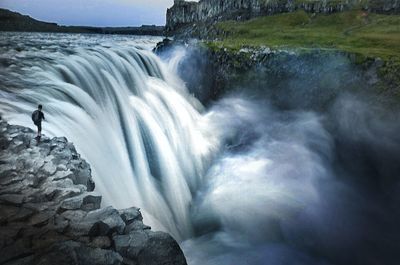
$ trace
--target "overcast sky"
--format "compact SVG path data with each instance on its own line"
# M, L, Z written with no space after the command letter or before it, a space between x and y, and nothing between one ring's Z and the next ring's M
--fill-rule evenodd
M174 0L0 0L0 8L6 8L24 14L28 15L36 19L49 22L55 22L62 25L76 25L99 26L135 26L145 24L165 25L165 15L167 7L172 6Z

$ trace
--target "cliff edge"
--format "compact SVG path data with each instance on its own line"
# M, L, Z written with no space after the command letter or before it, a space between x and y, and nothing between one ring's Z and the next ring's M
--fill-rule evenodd
M379 13L398 13L400 10L400 0L201 0L198 2L179 0L175 0L173 6L167 10L166 19L166 32L170 35L175 35L181 28L198 23L212 22L226 20L245 20L256 17L275 14L291 12L298 10L303 10L309 13L335 13L356 8Z
M50 139L44 136L39 144L34 140L35 134L31 129L19 126L10 125L0 120L0 264L39 264L44 265L57 264L61 265L78 264L90 265L98 264L173 265L171 264L183 265L187 262L177 242L168 234L161 232L154 232L142 222L142 216L139 209L134 207L128 209L118 210L111 207L101 208L101 196L93 191L95 186L91 176L90 166L76 151L73 145L62 137Z

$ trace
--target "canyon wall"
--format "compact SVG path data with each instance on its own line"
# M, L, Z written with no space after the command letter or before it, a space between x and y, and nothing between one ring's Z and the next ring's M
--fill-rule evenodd
M230 19L243 20L262 15L269 15L279 13L290 12L301 9L313 13L328 13L339 12L354 8L361 8L372 12L389 13L398 13L400 10L400 0L201 0L198 2L189 2L182 0L175 0L173 6L167 10L166 32L172 32L185 25L189 25L198 22L204 22L212 20L223 20Z
M74 146L64 136L51 139L43 136L39 143L35 138L35 133L31 129L9 124L0 118L0 264L51 265L55 264L64 265L80 264L91 265L120 265L125 264L148 265L186 265L186 260L177 242L169 234L152 231L150 227L143 224L143 218L139 209L134 207L118 210L110 206L101 208L102 196L92 190L96 187L92 179L90 166L77 152Z

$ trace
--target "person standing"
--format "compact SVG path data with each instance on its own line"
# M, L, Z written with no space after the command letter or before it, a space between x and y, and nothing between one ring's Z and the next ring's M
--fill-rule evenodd
M45 120L44 113L42 111L42 106L40 103L38 106L38 109L33 112L32 115L32 120L37 127L37 139L40 139L41 135L42 125L41 127L42 120Z

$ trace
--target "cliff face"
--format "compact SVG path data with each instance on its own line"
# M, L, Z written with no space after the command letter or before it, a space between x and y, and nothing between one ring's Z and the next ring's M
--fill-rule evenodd
M174 4L171 8L167 10L167 18L166 28L167 32L172 32L184 25L213 20L238 19L238 20L247 19L262 15L268 15L286 12L291 12L300 9L314 13L331 13L346 10L357 7L376 12L388 12L392 13L400 11L400 0L201 0L198 2L188 2L181 0L175 0Z
M190 92L207 105L232 94L256 95L259 99L263 98L275 105L287 109L292 109L296 108L318 110L325 109L340 95L347 93L356 93L374 95L371 100L387 106L397 107L400 99L400 79L398 78L399 66L395 61L387 61L377 58L366 58L350 53L337 50L333 51L320 49L300 50L275 50L264 46L260 47L244 47L239 50L227 48L221 45L206 46L194 41L188 43L182 40L160 42L156 51L162 56L164 52L168 53L176 45L185 46L188 52L181 60L177 69L179 75L184 81Z
M10 125L0 120L0 264L51 265L55 264L66 265L74 264L97 265L101 264L170 265L185 265L186 261L179 246L171 236L162 232L154 232L142 222L142 216L138 208L133 207L128 209L118 210L111 207L100 208L101 196L95 193L89 165L80 156L66 138L56 138L50 139L45 137L38 143L34 140L35 134L31 129Z

